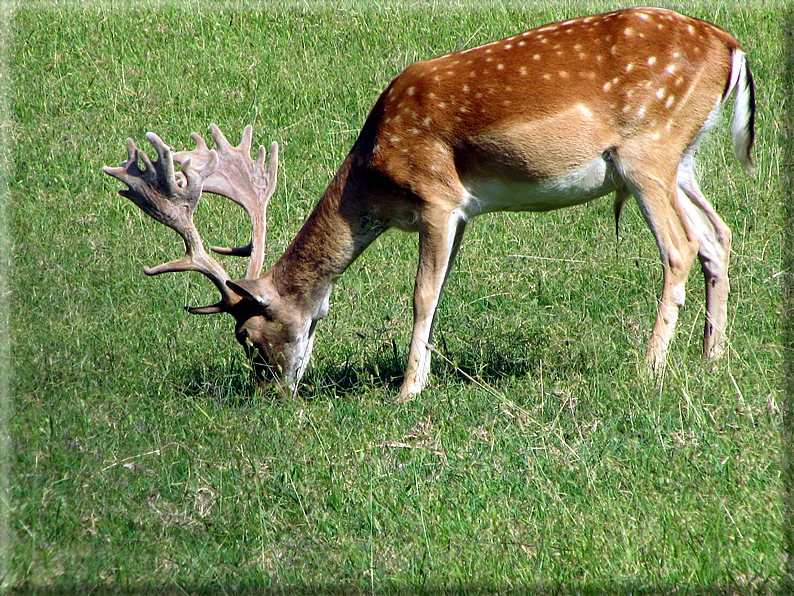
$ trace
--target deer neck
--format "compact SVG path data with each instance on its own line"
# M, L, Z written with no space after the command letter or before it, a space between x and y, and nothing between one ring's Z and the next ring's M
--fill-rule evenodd
M288 296L302 304L309 310L322 309L335 281L352 263L388 226L370 213L365 199L367 191L367 174L358 163L355 149L348 156L293 241L272 268L273 282L281 296Z

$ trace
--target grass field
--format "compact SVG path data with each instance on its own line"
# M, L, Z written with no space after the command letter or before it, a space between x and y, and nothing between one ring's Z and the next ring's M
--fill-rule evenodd
M181 241L117 194L120 185L100 170L124 160L124 139L154 131L176 148L191 148L188 134L216 123L232 138L253 123L256 143L281 145L281 178L269 211L268 263L288 244L349 149L380 90L409 63L567 17L619 7L613 2L494 4L479 8L453 3L312 5L219 8L214 3L64 6L53 1L11 12L7 64L10 157L5 215L9 256L10 399L5 405L11 442L6 523L10 539L2 583L22 591L225 593L519 591L542 594L770 593L782 587L784 502L781 472L783 286L787 281L782 192L783 112L793 86L784 53L790 23L782 3L683 2L664 5L717 23L743 41L757 85L757 175L747 178L732 153L725 120L699 150L702 188L733 231L728 356L708 373L700 363L703 306L702 277L695 267L662 384L658 385L639 374L662 283L658 251L636 207L627 207L616 239L610 198L549 214L496 214L472 222L439 309L433 382L419 399L394 405L407 353L417 236L386 233L342 276L331 298L331 312L319 328L313 362L296 401L279 401L258 393L228 317L190 317L181 308L216 301L211 283L195 274L144 277L142 269L180 256ZM208 196L195 218L207 243L247 243L248 227L240 209Z

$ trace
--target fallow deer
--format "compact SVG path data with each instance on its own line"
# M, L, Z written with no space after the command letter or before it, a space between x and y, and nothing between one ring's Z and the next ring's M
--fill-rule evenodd
M650 370L662 371L679 310L685 300L685 280L697 254L705 277L706 311L703 355L707 360L723 352L727 312L730 230L702 194L695 179L694 154L697 145L733 91L735 96L731 136L737 158L751 172L755 105L752 79L743 49L732 36L709 23L658 8L637 8L578 18L543 26L492 43L411 64L379 96L348 156L291 244L268 271L262 275L266 207L275 186L278 146L273 143L267 172L263 146L255 163L250 156L252 128L246 127L241 145L233 148L216 126L211 129L218 149L213 150L195 133L196 150L174 154L153 132L146 135L158 154L153 162L128 139L126 160L120 167L103 169L130 187L120 193L185 238L186 254L182 259L145 271L149 276L167 271L197 270L209 277L222 293L221 302L209 307L187 309L194 314L226 312L236 318L235 336L252 358L257 370L294 393L310 359L317 322L326 315L333 283L380 234L390 227L419 232L419 262L413 302L414 324L405 374L398 400L414 397L429 382L432 328L437 305L469 219L492 211L546 211L584 203L613 192L616 222L625 201L633 195L656 240L663 269L662 294L646 360ZM233 281L220 264L206 253L191 218L203 190L228 197L245 207L252 219L253 239L246 249L212 249L223 254L252 255L245 279Z

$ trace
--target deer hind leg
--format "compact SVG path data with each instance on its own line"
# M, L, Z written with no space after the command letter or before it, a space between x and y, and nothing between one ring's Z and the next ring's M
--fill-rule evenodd
M407 364L404 380L397 401L405 401L418 394L426 385L429 379L431 355L430 345L434 320L440 296L458 251L462 239L466 221L459 211L455 210L450 213L438 214L434 217L429 217L419 224L419 261L414 294L414 323Z
M706 316L703 350L703 360L718 358L722 353L724 348L724 337L727 321L727 300L729 292L728 267L731 242L731 233L728 227L714 210L702 193L695 178L691 156L686 155L679 168L677 180L679 199L683 206L699 245L698 254L705 280Z
M674 333L679 311L685 301L685 283L698 249L698 243L679 199L675 175L662 178L642 173L628 177L627 181L656 240L663 268L663 288L656 320L654 325L646 358L646 363L652 371L658 374L664 370L667 350Z

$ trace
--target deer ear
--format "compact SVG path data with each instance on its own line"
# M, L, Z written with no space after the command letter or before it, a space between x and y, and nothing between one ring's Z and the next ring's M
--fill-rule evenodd
M227 280L226 285L237 294L245 299L254 301L263 307L267 307L272 303L272 298L268 296L262 291L261 284L258 284L256 280L241 279L236 281Z

